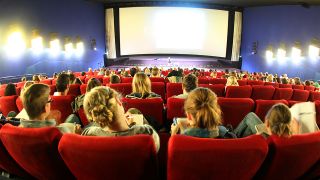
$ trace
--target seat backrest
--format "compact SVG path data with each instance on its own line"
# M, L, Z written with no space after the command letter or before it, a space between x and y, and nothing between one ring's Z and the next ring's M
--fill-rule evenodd
M18 87L22 87L20 88L24 87L25 82L19 82L15 85Z
M143 114L143 115L152 117L156 119L158 123L162 125L163 123L163 102L162 98L157 98L141 99L137 99L123 98L122 101L124 104L126 112L129 108L136 108L142 112Z
M177 95L182 94L183 92L182 88L182 84L180 83L167 83L166 86L166 91L167 95L166 93L167 98Z
M72 84L68 86L70 87L69 88L68 95L72 95L75 96L75 97L80 95L81 94L80 89L80 85L78 84Z
M72 179L73 177L60 156L58 150L58 144L60 139L62 135L60 131L54 127L40 128L26 128L16 127L8 124L2 127L0 136L3 143L8 152L19 165L34 177L37 179Z
M16 101L16 105L18 109L19 112L24 108L23 103L21 97L17 97Z
M304 90L304 86L302 85L292 85L292 89L297 89Z
M209 84L209 79L206 77L199 77L198 80L198 84Z
M51 96L51 97L53 101L51 103L51 110L57 110L61 112L61 117L60 119L56 119L57 123L57 124L64 123L68 116L73 113L72 106L71 108L71 103L74 101L75 97L73 96L68 95L66 96Z
M50 79L43 79L45 80L40 80L40 83L50 85L52 85L52 80Z
M315 90L315 87L313 86L304 86L304 90L313 91Z
M253 80L247 80L247 84L250 85L264 85L264 82L263 81Z
M121 82L124 83L132 83L133 79L132 77L121 77Z
M254 102L252 99L248 98L219 98L218 101L219 104L222 112L223 124L225 125L230 124L233 126L232 127L236 128L246 115L252 111L253 111L254 107Z
M255 85L257 86L252 86L252 93L251 98L255 100L259 99L270 100L273 98L273 95L275 91L275 88L273 86L269 86Z
M247 80L237 80L237 81L239 85L239 86L243 86L247 85Z
M279 84L279 88L292 88L292 85L290 84Z
M221 84L199 84L199 87L203 87L208 88L214 92L218 97L224 97L225 91L225 85Z
M109 84L110 80L110 77L103 77L103 83L102 81L103 85L105 85Z
M176 117L184 117L186 116L184 110L184 103L185 99L179 98L178 98L171 97L167 99L167 120L168 122L172 122L173 118Z
M261 167L257 175L258 179L274 179L275 177L278 179L298 179L314 165L319 161L320 157L320 132L315 133L298 135L294 135L289 138L285 138L273 135L268 138L269 149L269 153L265 161Z
M313 101L320 100L320 92L312 91L310 91L309 100L310 101L315 102Z
M318 100L313 103L315 103L316 111L316 121L318 126L320 126L320 100Z
M162 99L165 100L165 83L163 82L152 82L151 84L151 88L152 92L157 93L155 94L161 95Z
M255 103L256 104L255 113L263 122L265 117L265 116L271 107L276 104L281 103L288 105L288 102L285 100L256 100Z
M103 177L107 177L107 179L131 179L135 180L146 179L157 179L156 152L154 142L151 136L147 135L142 135L122 137L102 137L82 136L71 134L65 134L62 138L59 144L59 152L69 168L77 179L100 179ZM78 165L80 161L82 165Z
M80 92L81 94L85 94L86 92L87 84L83 84L81 85L80 86Z
M227 79L221 79L215 78L211 78L209 82L211 84L221 84L225 85L227 81Z
M57 79L53 79L52 81L52 85L56 85L56 83Z
M309 91L305 90L295 89L293 89L293 94L291 98L291 100L296 101L306 102L308 100L309 96Z
M279 83L275 82L265 82L265 84L263 85L268 86L272 86L276 88L279 88Z
M274 101L275 100L279 100L283 99L286 100L290 100L292 96L293 92L293 89L289 88L275 88L275 92L273 96Z
M129 95L127 94L131 94L132 90L132 84L130 83L119 83L117 84L109 84L109 87L115 90L119 93L120 93L124 96Z
M252 87L249 85L245 85L247 86L228 86L226 89L226 93L225 97L230 98L250 98L251 96L252 91Z
M260 135L255 135L239 139L224 139L202 138L191 137L189 136L175 135L170 138L168 148L168 156L167 179L170 180L176 180L189 179L193 180L198 179L252 179L267 155L268 149L266 141Z
M56 85L49 85L50 91L50 95L51 95L55 94L53 93L56 92Z
M153 82L165 82L163 77L150 77L150 81Z
M16 95L13 96L4 96L0 97L0 113L1 111L4 116L7 116L10 111L13 111L17 113L19 112L17 107L16 104L16 99L19 97Z

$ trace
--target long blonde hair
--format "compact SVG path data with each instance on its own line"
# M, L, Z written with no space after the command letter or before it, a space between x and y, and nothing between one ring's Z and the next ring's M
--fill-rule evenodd
M267 121L268 121L271 132L273 134L280 136L289 136L292 134L290 124L292 119L290 109L285 105L280 103L273 106L272 107L268 112L265 118L266 120Z
M133 79L132 84L132 92L135 93L141 93L142 97L146 94L152 93L151 92L151 82L148 76L142 72L138 72L140 73L136 73Z
M231 76L229 77L228 77L227 81L226 86L239 86L238 81L237 83L237 78L235 76Z
M217 98L216 94L209 89L207 88L197 88L192 91L189 94L186 100L184 105L184 109L186 113L190 113L193 117L195 121L195 122L194 126L199 128L212 129L216 128L216 127L222 123L220 106L218 105Z

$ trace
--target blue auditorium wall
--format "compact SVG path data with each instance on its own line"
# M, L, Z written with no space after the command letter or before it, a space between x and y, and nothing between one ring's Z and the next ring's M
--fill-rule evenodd
M74 71L80 71L85 70L89 67L95 68L103 64L103 55L105 51L105 24L104 5L101 3L91 2L84 0L0 0L0 77L15 75L21 75L29 73L47 73L50 75L54 72L70 69ZM81 37L85 46L85 51L84 55L80 57L72 56L67 58L61 53L56 57L52 57L45 52L37 56L33 54L27 49L21 57L17 58L8 57L4 45L6 42L6 32L11 24L18 24L23 30L27 38L31 37L33 28L40 29L40 34L44 39L44 46L48 47L51 32L56 32L60 41L61 46L63 46L64 37L71 36L74 40L77 35ZM96 43L97 51L92 50L90 44L91 39L96 39Z
M287 73L290 77L298 76L304 79L320 79L320 60L318 59L315 61L308 58L308 47L311 39L315 37L320 38L320 25L319 21L320 15L320 6L305 8L301 6L269 6L267 7L259 7L245 8L243 15L243 28L241 48L241 53L243 60L242 65L242 69L252 72L256 71L258 72L283 73ZM300 41L302 46L302 54L303 58L300 63L292 63L292 58L287 58L287 62L280 63L276 60L271 63L266 62L265 53L268 45L272 45L276 50L281 42L286 44L287 48L287 56L290 56L291 47L292 47L295 41ZM251 55L252 47L254 41L258 41L258 45L257 54Z

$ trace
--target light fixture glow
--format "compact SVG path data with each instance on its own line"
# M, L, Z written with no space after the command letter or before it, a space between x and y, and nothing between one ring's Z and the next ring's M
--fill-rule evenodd
M23 38L23 36L21 32L15 31L17 32L12 32L8 37L6 46L6 50L9 56L13 57L17 57L21 55L25 51L26 47L26 43Z
M286 55L286 50L285 50L281 48L279 48L277 52L277 55L278 61L283 62L285 61Z
M266 53L266 58L268 62L274 61L273 60L273 52L271 50L267 50Z
M60 44L60 43L59 39L55 39L51 41L50 42L50 51L51 55L56 56L58 55L61 49Z
M74 50L73 45L72 43L69 43L65 44L65 52L67 56L71 56Z
M43 41L42 37L38 36L40 37L35 38L31 40L31 46L33 53L38 54L40 54L43 50Z
M320 51L319 47L313 46L315 45L310 45L309 48L309 57L314 60L315 60L319 57Z
M292 60L296 63L300 63L299 62L301 59L301 53L302 53L301 49L296 47L292 47L291 56Z
M84 46L83 42L78 42L76 45L76 55L78 56L82 56L84 53Z

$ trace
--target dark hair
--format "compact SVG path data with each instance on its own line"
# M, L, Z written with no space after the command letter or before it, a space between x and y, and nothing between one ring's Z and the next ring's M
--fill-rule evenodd
M74 84L78 84L82 85L84 83L78 78L76 78L74 82Z
M120 77L117 75L111 75L110 78L110 84L113 84L120 83Z
M86 87L86 92L88 92L95 87L100 86L101 86L101 82L96 78L91 78L88 82L87 89Z
M36 82L40 82L40 79L38 75L33 75L32 80Z
M85 74L87 73L83 71L82 73L81 71L81 76L87 75Z
M23 82L27 81L27 79L24 75L21 79L21 82Z
M4 96L10 96L17 95L16 88L14 84L11 83L7 84L7 85L5 89Z
M76 78L74 74L72 72L70 75L69 73L70 83L70 84L74 84L74 82Z
M130 72L131 77L134 77L135 73L136 75L137 69L136 68L132 68L131 67Z
M183 77L182 87L186 90L184 91L189 92L198 87L198 78L193 74L189 74Z
M281 81L282 84L288 84L288 82L287 78L282 78Z
M65 74L63 73L59 75L56 82L56 86L57 92L64 92L68 87L70 80L70 78L68 74Z

